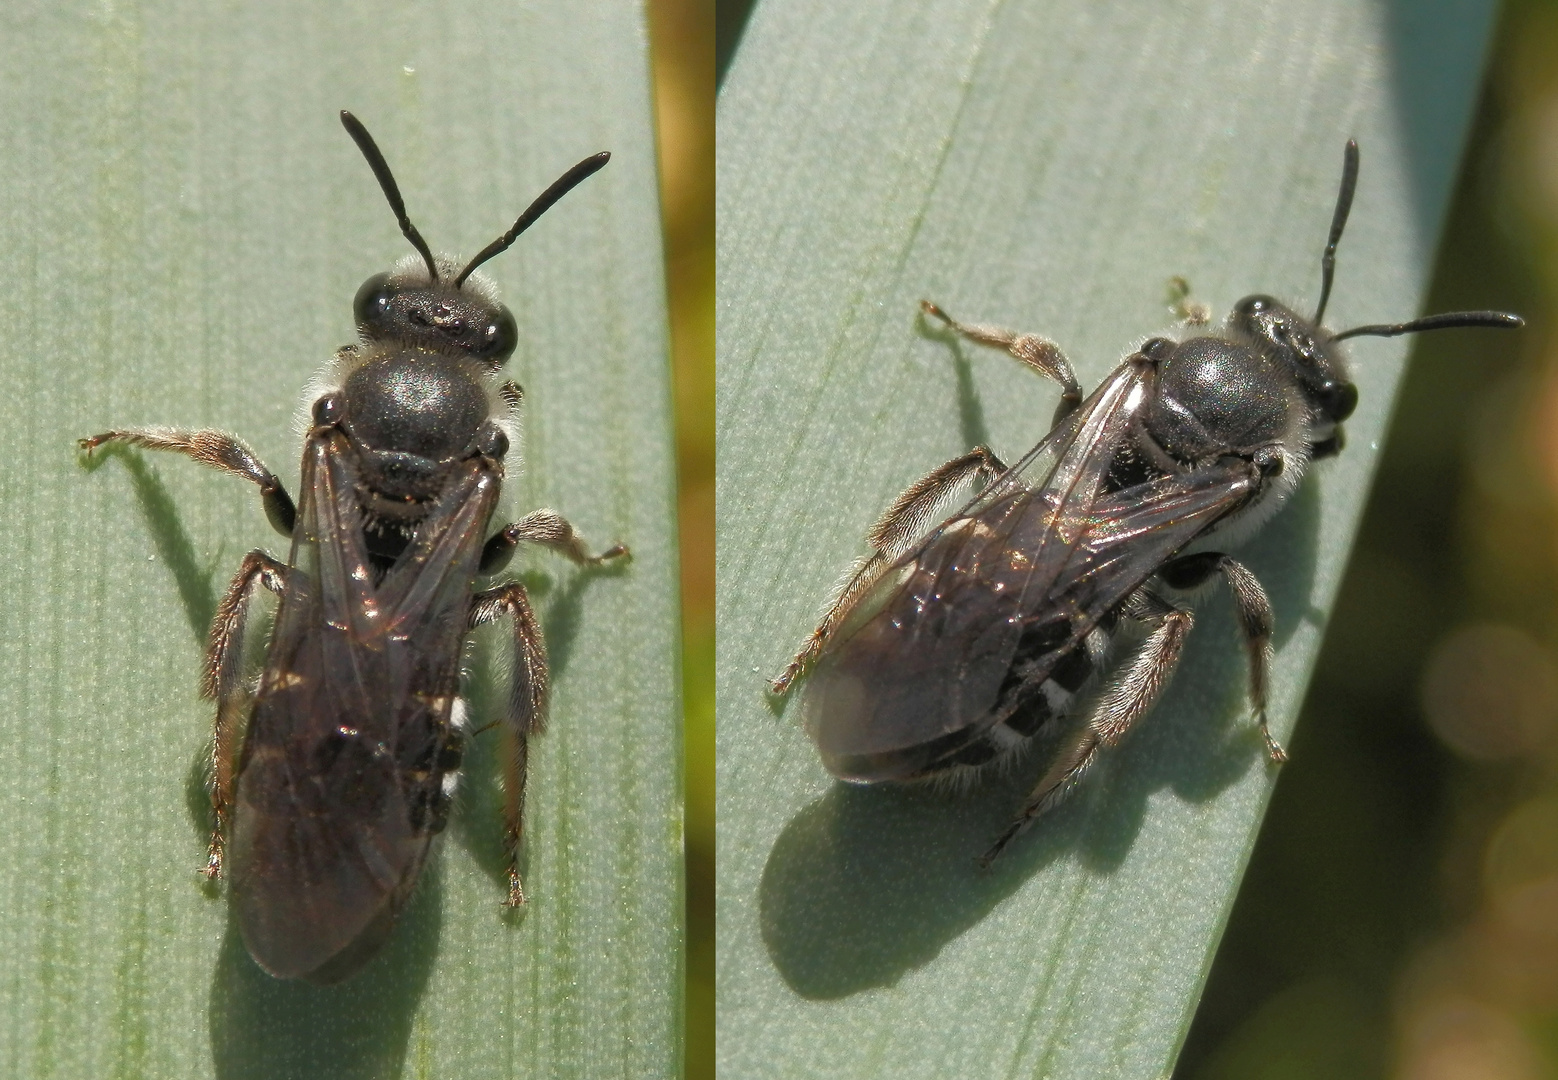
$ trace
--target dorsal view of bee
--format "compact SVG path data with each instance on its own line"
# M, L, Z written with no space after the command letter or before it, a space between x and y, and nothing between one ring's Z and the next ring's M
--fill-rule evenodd
M87 454L108 443L171 451L256 484L269 522L292 543L285 564L260 550L249 552L215 612L200 690L217 704L210 765L211 836L205 874L226 879L245 945L260 967L277 977L332 984L353 975L379 951L418 879L434 837L445 827L468 733L461 696L462 648L473 627L506 618L513 673L506 709L495 722L507 730L502 759L509 906L525 903L516 859L522 832L528 740L545 728L549 679L542 631L522 584L510 581L478 592L476 579L503 571L519 544L539 544L587 567L628 556L622 544L593 555L563 516L543 508L491 532L521 389L500 373L519 342L516 321L478 267L507 248L565 194L608 162L607 152L588 157L564 173L498 238L465 263L433 253L410 220L390 169L364 125L344 111L340 120L366 159L415 254L363 283L352 306L360 340L338 350L320 382L304 438L298 501L239 438L221 431L141 427L114 429L79 441ZM244 635L257 585L280 597L259 680L243 669Z
M1062 350L1041 336L960 322L927 301L922 312L965 340L1001 349L1062 388L1053 430L1011 467L982 445L932 471L900 494L867 534L870 553L848 572L801 650L770 687L781 696L804 674L803 724L833 776L852 783L905 782L970 773L1041 742L1047 747L1044 771L1010 823L980 859L986 865L1038 818L1073 792L1106 749L1118 743L1159 702L1195 619L1186 594L1220 577L1232 595L1248 661L1250 705L1272 763L1287 757L1267 726L1266 697L1274 615L1265 590L1251 571L1224 550L1259 527L1296 488L1310 462L1337 454L1358 397L1340 346L1348 339L1470 327L1519 328L1519 316L1491 311L1454 312L1333 332L1322 325L1358 176L1358 148L1349 142L1322 268L1320 298L1311 318L1259 293L1240 299L1220 329L1145 340L1086 399ZM971 483L981 488L960 510L936 525L937 510ZM1186 325L1200 327L1206 317L1186 309Z

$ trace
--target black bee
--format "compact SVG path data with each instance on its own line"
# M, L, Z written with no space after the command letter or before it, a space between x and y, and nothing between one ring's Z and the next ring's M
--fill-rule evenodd
M848 782L910 781L970 771L1064 729L1052 761L1013 821L980 861L988 864L1021 830L1072 792L1105 747L1116 744L1158 701L1177 664L1194 616L1179 595L1221 574L1233 594L1248 655L1252 706L1273 763L1287 757L1267 728L1265 709L1273 615L1266 593L1250 571L1207 540L1240 538L1257 528L1294 490L1310 460L1337 454L1358 394L1347 375L1340 343L1351 336L1389 336L1455 327L1519 327L1520 317L1496 312L1457 312L1333 333L1322 326L1340 239L1355 191L1359 152L1350 141L1322 269L1320 305L1308 320L1266 295L1250 295L1236 304L1223 329L1178 341L1153 337L1123 361L1085 401L1062 350L1039 336L959 323L926 301L922 310L972 342L998 347L1063 387L1053 431L1011 468L982 445L933 471L901 494L867 535L872 553L851 570L795 659L770 685L778 695L811 668L803 703L804 722L831 774ZM978 480L985 488L956 514L927 531L936 509L962 483ZM1086 698L1078 723L1063 726L1062 719L1077 696Z
M505 233L464 265L433 253L409 219L390 169L362 123L345 111L341 121L365 156L416 255L364 282L353 303L361 342L338 349L314 400L301 463L300 504L241 440L222 431L139 428L112 430L80 441L85 452L110 442L174 451L257 484L269 522L293 543L285 565L258 549L248 554L215 613L200 689L217 703L210 782L213 827L205 873L212 880L226 872L244 941L256 962L273 976L333 984L355 973L378 951L415 884L434 837L445 826L466 736L460 689L462 646L471 628L507 616L512 624L513 676L504 723L514 737L503 761L510 906L525 902L517 867L529 737L544 730L549 673L542 633L523 586L515 581L475 593L475 578L502 571L521 542L537 543L588 566L628 554L622 545L592 557L567 520L541 509L487 536L503 480L511 414L521 402L520 388L499 374L517 344L517 323L476 268L503 250L563 195L607 163L606 152L587 158L559 177ZM242 661L247 608L257 584L281 597L259 683L246 679Z

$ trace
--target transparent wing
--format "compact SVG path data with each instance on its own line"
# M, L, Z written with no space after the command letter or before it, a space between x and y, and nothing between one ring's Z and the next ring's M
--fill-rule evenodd
M282 600L244 749L235 807L231 865L233 896L249 951L274 975L312 975L329 963L337 978L351 972L338 965L371 956L415 881L430 844L429 812L439 779L433 765L446 737L459 682L460 648L487 523L497 502L498 478L474 461L450 484L383 582L374 582L340 434L311 438L305 448L300 503L287 591Z
M1257 482L1252 467L1240 461L1210 466L1110 493L1104 490L1111 462L1146 399L1151 366L1128 360L1037 447L888 571L861 599L810 676L804 707L806 723L831 771L844 777L887 779L913 776L997 723L1017 656L1023 657L1025 678L1034 679L1079 643L1113 608L1183 546L1249 497Z

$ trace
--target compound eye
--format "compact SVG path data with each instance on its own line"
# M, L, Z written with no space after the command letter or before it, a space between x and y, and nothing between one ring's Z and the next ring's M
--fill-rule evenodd
M359 329L370 336L375 336L388 322L390 303L398 291L389 284L389 274L381 273L367 279L359 289L353 301L354 318Z
M495 367L500 365L508 359L517 346L517 323L505 305L499 305L496 313L482 330L482 339L472 350L475 357Z
M1331 419L1338 422L1348 419L1355 410L1358 400L1358 393L1354 384L1344 382L1332 384L1325 389L1323 396L1325 410Z
M1274 306L1275 302L1268 297L1260 295L1253 295L1240 300L1235 306L1234 310L1236 314L1244 316L1256 316L1264 314Z

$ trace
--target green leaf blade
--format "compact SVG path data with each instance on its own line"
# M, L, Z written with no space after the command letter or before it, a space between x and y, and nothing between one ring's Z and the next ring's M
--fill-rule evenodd
M1243 661L1226 598L1203 601L1188 653L1165 700L1078 795L981 876L972 863L1013 812L1035 771L1031 762L968 793L848 790L829 781L789 709L765 700L764 681L782 669L874 517L912 480L980 441L1011 462L1046 432L1057 394L1005 357L923 331L916 302L931 298L959 317L1040 332L1061 344L1089 389L1141 338L1170 329L1166 281L1183 274L1218 317L1252 290L1311 305L1345 138L1360 138L1364 169L1329 318L1338 327L1416 312L1469 108L1490 12L1483 5L1409 14L1340 1L1291 6L926 3L904 5L763 4L754 15L721 93L719 195L719 1057L722 1076L1152 1076L1171 1070L1275 779L1247 717ZM1405 350L1399 343L1357 342L1351 352L1362 401L1342 457L1317 464L1289 507L1238 553L1270 590L1278 619L1271 711L1278 736L1289 736L1362 506Z

